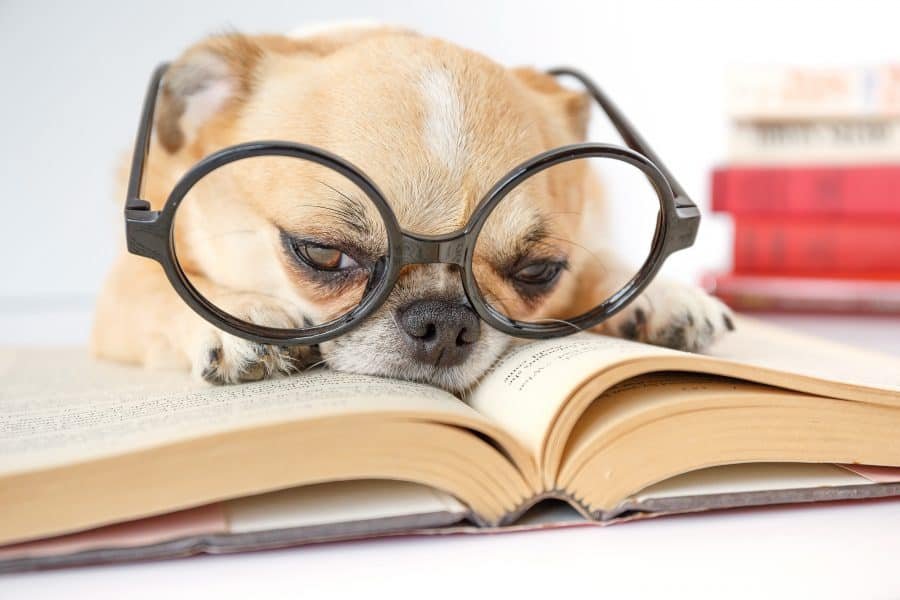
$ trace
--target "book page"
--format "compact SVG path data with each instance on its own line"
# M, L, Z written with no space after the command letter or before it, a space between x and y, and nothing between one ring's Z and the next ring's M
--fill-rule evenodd
M356 480L316 484L231 500L225 503L229 533L243 533L301 527L330 526L380 519L422 517L439 513L447 514L451 522L462 520L470 512L466 506L449 494L424 485L401 481L381 480Z
M900 359L895 357L795 332L747 318L741 318L736 321L738 327L735 333L725 336L706 353L713 357L746 366L767 369L842 385L866 388L877 395L896 395L900 390ZM747 377L754 379L754 370L747 370Z
M811 463L744 463L711 467L690 472L670 478L644 489L632 498L637 502L676 497L704 496L793 489L816 488L838 486L870 485L872 481L833 464Z
M468 400L475 409L501 425L531 450L539 462L546 439L562 411L576 408L567 406L570 398L605 371L615 369L620 373L632 372L630 376L661 370L694 371L728 376L804 392L857 400L900 405L900 359L791 332L746 318L739 318L735 332L726 335L705 354L694 354L588 333L519 346L499 360ZM579 415L588 406L578 406ZM567 436L568 431L560 431L558 435ZM595 396L580 401L592 402Z
M606 368L637 359L682 354L672 350L595 334L583 333L567 337L520 345L499 360L467 400L476 410L499 423L532 451L538 461L543 441L554 419L570 396L581 386Z
M156 371L102 362L90 358L84 350L30 349L0 351L0 475L81 461L210 434L278 422L322 418L330 416L380 414L401 412L451 420L484 421L482 417L449 393L421 384L319 370L291 377L241 385L213 386L193 380L188 373L179 371Z
M651 515L672 514L745 507L756 507L788 504L870 499L897 497L900 487L895 483L877 483L844 469L839 465L822 463L746 463L710 467L679 475L655 484L624 500L615 509L605 512L602 518L627 518L631 515Z

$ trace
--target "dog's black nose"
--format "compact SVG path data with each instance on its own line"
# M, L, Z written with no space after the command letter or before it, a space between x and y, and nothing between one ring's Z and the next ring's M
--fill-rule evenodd
M469 355L474 344L480 337L480 326L479 319L472 309L460 303L440 300L419 300L411 303L399 311L398 318L402 336L415 360L436 366L447 367L461 364Z

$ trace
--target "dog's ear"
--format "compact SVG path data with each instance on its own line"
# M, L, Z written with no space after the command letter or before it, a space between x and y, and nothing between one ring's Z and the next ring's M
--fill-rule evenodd
M246 35L235 33L211 37L190 48L172 64L163 79L157 109L156 129L159 142L168 152L173 153L189 144L200 128L218 114L238 105L251 94L259 65L268 54L305 54L312 57L328 55L348 45L376 35L400 34L409 35L413 33L400 27L374 25L337 25L330 28L284 35Z
M190 48L170 66L163 78L156 111L156 131L159 142L171 154L188 144L201 127L230 104L235 103L248 94L252 84L253 72L263 53L263 48L255 39L238 34L230 34L209 38Z
M578 139L582 140L586 138L590 115L591 102L588 93L575 91L562 86L553 76L529 67L513 68L514 75L529 88L534 91L551 104L551 106L563 116L569 129Z

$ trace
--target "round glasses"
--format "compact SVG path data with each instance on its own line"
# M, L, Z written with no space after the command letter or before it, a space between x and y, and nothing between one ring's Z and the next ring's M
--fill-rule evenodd
M510 335L527 338L556 337L591 328L623 308L648 285L670 253L692 245L699 222L699 212L635 130L594 84L579 72L560 68L551 73L575 77L592 93L631 148L586 142L546 151L513 168L484 195L461 230L435 237L404 230L379 187L361 170L340 157L314 146L282 141L249 142L226 148L203 158L178 181L160 212L150 210L140 193L155 102L165 64L155 72L146 98L134 156L125 213L129 251L160 261L174 289L197 314L226 332L262 343L284 345L321 343L347 332L385 304L406 265L443 263L459 274L468 304L486 324ZM273 268L288 279L283 305L297 307L280 325L251 323L219 295L204 294L204 284L192 266L201 258L192 254L198 246L216 254L215 282L237 294L268 290ZM286 207L290 219L275 226L254 212L223 200L234 196ZM628 212L628 230L619 232L609 214L618 210ZM595 295L578 297L586 277L596 279ZM624 261L611 262L607 253L610 240ZM266 189L242 189L249 182L267 181ZM202 245L179 242L202 235ZM602 190L583 185L595 179L603 184ZM270 265L273 246L282 264ZM612 230L589 229L605 222Z

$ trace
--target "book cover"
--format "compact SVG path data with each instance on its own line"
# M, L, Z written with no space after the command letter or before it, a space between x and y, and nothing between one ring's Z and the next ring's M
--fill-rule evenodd
M750 167L728 166L715 169L712 176L711 199L713 210L739 216L815 217L846 216L900 218L900 163L877 165L797 167Z
M726 75L726 102L728 114L735 120L812 119L844 117L892 117L900 115L900 65L886 64L881 65L822 68L779 66L744 66L731 68Z
M867 280L848 279L745 275L729 273L707 274L703 280L704 287L734 309L742 311L855 315L900 316L900 281L871 279Z
M787 219L738 216L734 224L733 271L738 274L810 276L817 277L853 277L870 278L875 274L879 279L900 278L900 220L800 218Z
M497 534L554 528L605 526L675 514L786 504L870 500L900 496L900 469L859 465L783 463L750 463L702 469L661 482L629 498L618 514L600 522L592 522L564 503L538 503L512 523L501 527L478 527L467 520L467 508L451 495L409 482L373 480L325 483L229 501L47 539L0 547L0 574L142 560L169 559L204 554L225 554L300 546L312 544L400 536Z
M758 122L731 122L728 137L728 157L731 164L793 164L797 165L820 164L859 164L900 162L900 120L865 119L849 120L835 120Z

